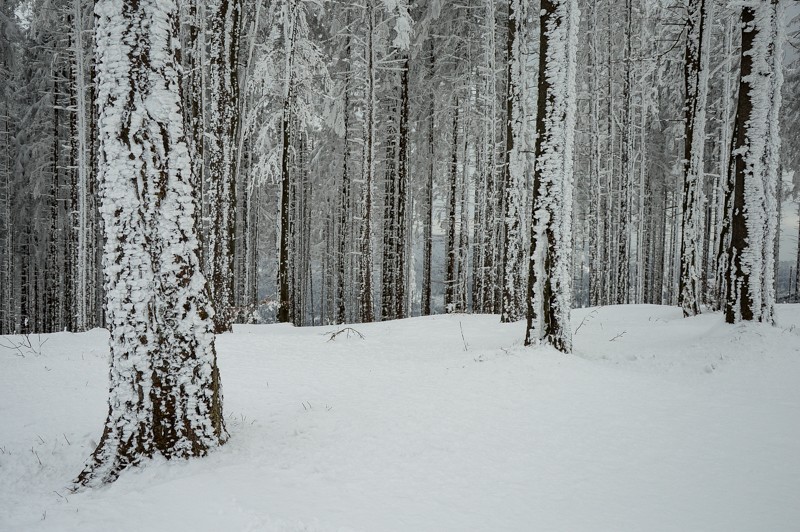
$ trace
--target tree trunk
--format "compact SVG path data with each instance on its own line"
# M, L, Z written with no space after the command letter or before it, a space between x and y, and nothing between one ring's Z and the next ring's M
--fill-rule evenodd
M362 194L362 225L360 243L360 270L359 315L361 323L374 321L374 309L372 291L372 229L371 224L372 212L372 191L374 171L374 116L376 99L375 94L375 53L373 40L374 34L374 11L372 0L368 0L368 6L365 14L367 21L365 46L366 66L366 77L365 96L367 101L364 123L365 130L363 147L362 170L363 189Z
M521 174L523 170L518 151L523 123L521 95L521 62L519 41L520 11L519 0L509 0L509 12L507 42L507 53L506 128L505 160L503 174L503 189L504 199L503 203L504 235L503 242L501 322L512 322L518 320L521 316L520 300L519 295L521 255L520 214L522 210L521 196L523 183Z
M421 299L421 315L431 315L431 288L432 254L433 200L434 174L435 170L435 109L435 93L433 89L429 95L428 136L427 140L428 154L428 181L427 179L424 221L424 237L422 294ZM430 43L429 83L431 87L435 86L433 82L435 75L435 51L432 37Z
M543 0L541 5L538 110L536 123L535 166L533 189L531 240L527 294L527 321L525 346L542 341L565 353L572 351L572 336L570 323L571 279L572 160L576 99L575 82L577 33L579 18L576 0Z
M216 312L214 317L215 333L230 332L235 314L234 289L234 257L236 206L236 154L239 112L238 60L241 12L240 0L215 0L209 3L211 10L209 83L211 96L209 100L208 169L210 180L210 216L213 221L210 227L210 260L206 263L211 267L207 273L211 290L211 299Z
M700 267L701 255L701 224L704 168L705 122L708 81L708 55L710 36L709 0L692 0L689 5L684 70L685 97L684 112L685 137L684 142L684 183L682 233L681 266L679 297L684 317L692 316L700 313L701 286L700 281L703 274Z
M104 263L111 355L109 413L99 445L76 481L77 487L114 481L122 470L158 453L169 459L203 455L224 441L226 434L222 414L220 380L215 357L212 312L199 262L192 193L196 184L185 139L180 88L177 2L168 0L146 3L99 0L97 7L96 55L99 110L99 182L106 237ZM144 106L157 98L159 105Z
M737 105L731 164L733 174L731 228L731 237L727 255L725 316L728 323L736 323L742 320L772 322L775 299L774 282L774 242L777 224L775 199L780 143L778 125L780 105L782 45L781 10L779 0L772 0L753 7L744 7L742 13L742 47L739 95Z

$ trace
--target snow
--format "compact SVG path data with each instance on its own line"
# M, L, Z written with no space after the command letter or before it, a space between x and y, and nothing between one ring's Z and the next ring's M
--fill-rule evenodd
M294 328L287 325L240 326L217 340L230 442L203 459L169 461L157 460L124 472L114 484L72 495L64 488L80 471L97 442L107 411L107 333L103 330L35 336L25 358L0 347L0 531L256 530L261 531L387 531L676 530L795 530L800 518L800 387L800 305L777 305L775 328L765 324L725 325L719 312L681 319L681 308L640 305L573 310L574 355L563 355L548 347L522 348L524 323L500 324L498 315L446 315L353 326L366 337L339 335L333 342L324 334L339 327Z

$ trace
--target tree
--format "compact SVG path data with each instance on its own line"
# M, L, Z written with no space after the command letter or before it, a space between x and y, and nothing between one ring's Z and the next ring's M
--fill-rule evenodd
M99 192L106 237L103 260L111 353L109 412L100 442L76 482L78 487L113 481L124 469L159 453L169 459L204 455L227 438L222 413L220 380L216 360L211 309L198 256L198 242L195 230L193 190L195 183L186 142L180 89L178 4L173 0L99 0L96 6L96 76L99 110Z
M685 317L699 314L701 290L700 282L702 250L701 246L702 196L703 187L706 103L708 88L708 63L711 17L709 11L713 2L709 0L692 0L689 5L684 69L685 91L684 118L685 136L683 216L682 224L681 274L679 292L679 300Z
M233 271L235 232L236 153L239 116L238 62L241 10L240 0L215 0L208 3L211 13L209 78L210 82L208 147L207 151L210 186L208 192L211 223L207 237L207 274L211 298L216 312L214 319L216 333L230 331L234 313L234 280Z
M530 254L527 293L527 327L525 344L530 345L538 341L549 343L562 352L571 352L572 338L570 325L572 181L572 160L576 105L575 83L577 36L579 17L576 0L543 0L541 5L538 110L536 126L535 160Z
M503 216L504 230L501 285L501 322L512 322L520 318L521 313L519 292L521 263L520 265L522 241L520 231L520 213L522 209L523 176L524 166L520 151L523 122L525 118L522 107L522 80L524 60L522 55L521 30L523 25L521 0L509 0L508 9L507 48L506 117L505 160L503 168Z
M725 314L727 323L736 323L742 320L772 321L775 300L774 275L774 242L777 224L775 195L778 178L780 144L779 127L780 95L782 80L781 64L782 28L782 11L779 0L772 0L742 7L742 42L739 89L732 145L728 191L731 226L730 241L727 248L725 282Z

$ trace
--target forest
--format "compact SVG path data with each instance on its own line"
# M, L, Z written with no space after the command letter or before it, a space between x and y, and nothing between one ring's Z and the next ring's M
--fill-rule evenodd
M524 316L533 203L540 27L535 2L370 0L361 2L287 0L266 2L180 2L179 25L182 105L194 175L201 262L216 311L215 326L221 332L234 323L290 322L299 325L365 322L444 312L494 313L511 322ZM732 209L731 140L743 118L737 106L743 76L741 10L718 1L580 1L575 74L574 194L570 202L568 276L573 307L642 302L683 306L688 314L722 306ZM0 9L0 121L0 333L78 331L104 325L102 262L103 234L97 183L98 137L93 1L6 2ZM765 90L759 134L776 153L765 170L770 177L744 196L746 202L764 193L761 216L772 226L764 246L776 245L775 254L760 251L779 299L797 298L798 260L777 259L776 212L796 208L798 86L796 26L789 26L788 49L795 62ZM779 44L763 58L778 71L783 59Z
M791 530L800 516L791 495L800 488L797 339L800 319L800 4L782 0L0 0L0 529L19 530L431 530ZM577 512L566 492L590 503Z

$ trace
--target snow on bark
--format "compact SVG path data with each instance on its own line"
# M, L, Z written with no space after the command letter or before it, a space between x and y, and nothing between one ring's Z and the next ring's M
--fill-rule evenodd
M685 117L684 200L683 213L680 291L680 301L684 316L692 316L700 313L702 234L702 220L704 167L705 123L708 88L708 61L712 14L712 2L705 0L694 0L690 5L684 67L685 81Z
M375 107L376 103L375 86L375 52L374 43L375 17L372 0L368 0L364 15L366 24L366 37L364 41L365 69L365 75L364 94L365 98L364 139L362 154L362 186L361 211L362 219L360 239L360 259L359 318L361 322L372 322L374 318L374 306L372 292L372 203L374 175L375 143Z
M234 257L235 223L236 136L239 130L239 105L238 62L241 8L239 0L215 0L206 5L211 12L209 85L210 83L210 97L208 102L209 128L207 142L208 169L211 183L208 192L209 214L212 221L207 238L207 273L210 293L215 309L215 333L230 331L234 312L233 261Z
M732 227L726 278L726 319L730 324L744 320L772 322L775 300L774 273L774 243L777 229L776 192L780 149L779 118L781 99L782 71L783 12L779 0L759 2L743 7L741 75L731 165L734 174Z
M167 458L197 456L220 444L225 437L210 308L198 257L198 245L194 223L194 183L184 131L178 58L178 4L173 0L125 1L101 0L96 3L96 63L98 100L100 211L105 223L104 267L107 321L110 334L110 386L109 413L100 443L75 483L79 486L114 481L122 470L158 453Z
M577 33L579 22L578 0L542 0L538 106L533 193L533 203L527 301L527 319L526 346L543 341L564 352L571 352L572 336L569 322L571 298L571 236L574 134L576 115L576 93L575 88Z
M512 322L521 318L522 285L521 281L522 257L522 240L520 222L523 202L522 198L525 166L523 139L523 128L527 118L523 110L523 100L522 87L525 70L524 65L521 29L523 29L522 4L519 0L510 0L509 5L507 44L509 59L507 74L506 111L506 140L505 161L503 177L503 211L504 234L501 300L501 322Z
M79 332L89 328L89 308L90 304L89 277L93 267L90 251L90 235L89 213L89 150L87 117L89 110L86 100L87 84L85 78L85 68L83 35L84 29L83 16L83 1L73 0L74 25L75 83L76 112L75 116L77 131L76 167L77 181L77 216L78 220L75 277L75 327Z

